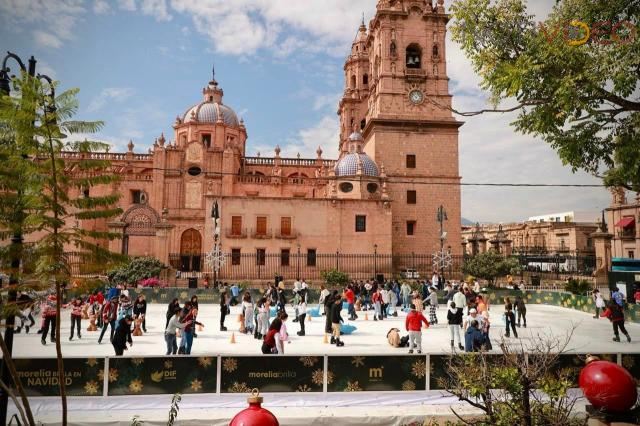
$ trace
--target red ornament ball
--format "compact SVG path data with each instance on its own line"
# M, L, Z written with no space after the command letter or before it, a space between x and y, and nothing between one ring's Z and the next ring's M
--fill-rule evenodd
M638 396L635 380L627 370L615 363L607 361L595 360L590 362L582 369L579 378L579 385L588 401L597 409L601 409L607 412L614 413L621 413L630 409L636 404Z
M230 422L229 426L279 426L279 423L275 416L269 411L261 407L261 403L263 402L263 398L259 396L257 390L254 390L251 397L248 398L249 407L238 413Z

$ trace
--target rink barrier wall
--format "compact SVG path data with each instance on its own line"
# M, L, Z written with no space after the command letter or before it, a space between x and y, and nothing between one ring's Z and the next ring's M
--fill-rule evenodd
M567 308L590 313L595 313L595 303L591 297L576 295L570 293L562 292L538 290L534 291L520 291L496 289L488 292L490 304L504 304L504 297L510 297L512 302L517 294L522 295L527 304L541 304ZM190 299L193 295L197 295L200 304L219 303L219 291L214 289L155 288L148 288L144 289L130 289L131 297L136 297L140 293L144 294L149 303L167 304L176 297L182 302ZM626 321L640 323L640 305L629 304L625 310ZM310 308L316 307L319 295L315 289L309 291ZM249 289L254 301L263 295L263 289ZM293 294L291 290L284 290L288 301L293 300ZM439 302L445 305L444 293L439 291Z
M371 356L348 355L288 356L267 355L257 356L152 356L141 358L125 357L85 358L73 357L64 360L68 396L124 396L170 394L246 394L256 387L263 393L296 393L300 392L321 393L362 392L395 392L429 390L443 390L450 354L413 355L406 354ZM16 367L28 396L43 397L54 397L58 395L56 358L15 359ZM585 365L586 353L561 355L553 371L568 371L576 389L580 370ZM634 376L640 388L640 354L603 353L595 355L623 366ZM489 359L500 359L503 354L489 354Z

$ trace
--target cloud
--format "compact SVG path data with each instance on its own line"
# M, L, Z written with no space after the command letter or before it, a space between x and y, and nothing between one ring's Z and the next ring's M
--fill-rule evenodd
M169 14L166 0L118 0L118 5L120 9L127 11L134 12L140 10L143 15L152 16L158 21L170 21L173 17Z
M137 10L136 1L134 0L117 0L119 8L124 10L131 11L135 11Z
M373 14L374 9L372 0L309 0L294 2L287 0L236 0L232 2L225 0L196 1L188 0L171 0L171 7L177 12L191 17L198 32L208 37L217 52L238 56L252 55L263 49L272 49L277 57L286 57L297 51L316 52L325 52L337 57L344 55L344 45L352 41L356 33L362 11L366 10Z
M317 123L309 127L301 129L296 132L295 136L288 138L284 144L280 144L282 157L296 157L299 153L302 158L314 158L317 156L316 151L319 146L322 149L324 158L336 158L337 154L339 137L339 123L337 117L328 115L320 118ZM259 152L264 156L273 156L275 146L262 144L253 144L248 152Z
M127 88L125 87L121 88L115 87L117 88L106 88L101 91L99 95L94 98L89 104L86 111L89 112L95 112L101 110L107 103L112 102L121 102L127 99L134 94L134 90L131 88Z
M106 14L110 12L111 8L108 2L104 0L94 0L93 10L95 14Z
M47 47L54 48L59 48L63 45L62 40L54 35L53 34L38 30L33 32L34 40L39 46L47 48Z
M85 13L84 0L60 0L56 1L38 0L0 0L0 18L12 31L21 32L25 26L39 29L33 31L34 40L39 46L47 48L59 48L67 41L73 39L73 31L81 17Z

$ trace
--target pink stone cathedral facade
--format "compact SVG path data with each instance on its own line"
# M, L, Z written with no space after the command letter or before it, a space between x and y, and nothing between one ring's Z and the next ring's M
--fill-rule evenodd
M282 158L276 145L274 157L246 156L248 127L225 102L223 89L214 78L203 88L198 102L176 117L170 142L162 135L147 154L134 153L132 142L127 153L92 154L110 159L124 179L110 190L121 194L120 205L124 212L119 219L105 223L89 221L78 226L108 229L123 237L106 243L111 250L135 256L152 255L167 264L212 250L213 240L211 212L214 201L219 202L221 217L221 244L233 267L242 255L306 253L309 258L324 253L374 254L430 254L440 249L440 228L435 215L441 204L449 216L444 226L448 234L445 244L453 254L461 254L460 197L458 155L458 123L448 108L451 104L446 65L445 35L448 18L441 0L434 4L424 0L379 0L375 16L366 27L363 21L344 66L345 88L337 109L340 117L340 140L335 141L340 156L331 160L318 148L316 158ZM70 170L78 153L65 153ZM192 265L182 265L176 269L189 269Z

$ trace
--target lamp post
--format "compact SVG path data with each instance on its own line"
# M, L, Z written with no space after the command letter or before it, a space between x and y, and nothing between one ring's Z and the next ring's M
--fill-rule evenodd
M436 219L440 226L440 252L443 253L444 251L444 244L446 237L446 232L444 232L444 222L448 220L446 212L442 204L440 205L437 211L437 215ZM444 277L443 273L444 269L444 266L441 262L440 267L440 275L442 280L444 281Z
M374 280L377 281L377 244L374 244Z
M16 304L17 291L12 287L18 284L18 274L20 269L23 249L23 240L22 227L18 226L14 230L11 240L11 272L9 280L9 287L7 305ZM2 66L0 70L0 95L9 96L11 91L11 79L16 76L10 76L11 69L7 65L8 59L13 59L18 65L22 71L27 73L28 79L36 77L36 60L32 55L28 61L28 68L18 55L8 51L2 62ZM15 319L12 314L5 319L6 329L4 339L10 356L12 355ZM0 390L0 424L6 424L7 414L8 395L4 390ZM0 376L4 383L9 383L9 372L5 362L2 362L1 372ZM44 79L49 82L51 89L51 96L53 100L55 96L51 79L43 75L38 75L37 79ZM18 211L13 220L21 224L24 219L24 215ZM48 112L55 112L55 105L51 104L48 108ZM18 196L22 195L22 191L18 189Z
M297 280L300 280L300 266L301 248L300 243L297 243Z

